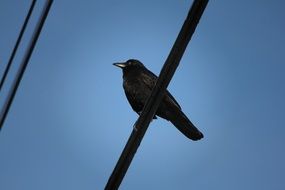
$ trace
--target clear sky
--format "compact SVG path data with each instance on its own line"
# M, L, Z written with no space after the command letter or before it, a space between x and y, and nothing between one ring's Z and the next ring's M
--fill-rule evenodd
M141 60L149 69L158 74L173 44L191 5L192 0L174 1L159 0L155 1L76 1L63 0L54 2L4 126L0 134L0 190L75 190L82 189L86 190L103 189L132 130L132 126L138 117L131 109L125 97L122 86L122 72L111 63L134 58ZM285 123L285 23L285 2L281 0L236 1L230 0L211 0L172 80L168 89L180 104L184 112L204 134L204 140L194 142L187 139L167 121L159 119L152 122L121 186L123 190L165 189L234 190L270 189L285 190ZM31 1L0 0L0 70L2 74ZM20 60L44 1L39 1L15 63ZM16 63L0 96L2 103L16 68Z

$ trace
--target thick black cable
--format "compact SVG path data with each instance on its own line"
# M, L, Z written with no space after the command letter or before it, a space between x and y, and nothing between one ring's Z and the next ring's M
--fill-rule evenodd
M154 88L144 107L142 112L139 117L124 149L105 187L105 190L114 190L118 189L124 177L139 146L150 123L159 105L161 100L172 77L175 71L178 66L184 52L187 46L206 7L209 0L195 0L192 5L192 6L184 23L181 30L161 71Z

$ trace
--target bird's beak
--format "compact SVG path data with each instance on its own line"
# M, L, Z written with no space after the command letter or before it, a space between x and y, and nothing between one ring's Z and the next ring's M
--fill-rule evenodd
M112 65L119 67L119 68L123 68L127 66L126 63L115 63Z

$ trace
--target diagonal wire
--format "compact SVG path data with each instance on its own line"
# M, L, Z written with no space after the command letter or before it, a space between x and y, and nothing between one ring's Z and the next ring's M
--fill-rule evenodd
M155 86L152 91L152 92L145 105L142 112L139 117L132 132L125 147L105 187L105 190L114 190L118 189L124 177L139 146L150 123L158 107L167 87L170 82L186 48L207 5L208 0L195 0L192 5L187 17L177 38L166 61L165 62L158 78Z
M24 33L29 20L33 10L34 6L36 2L36 0L33 0L31 4L28 12L25 19L19 34L16 42L7 64L4 72L1 79L0 84L0 93L8 73L11 66L16 53L19 45L21 41L22 37Z
M48 14L53 1L54 0L46 0L46 1L37 24L35 28L34 32L28 45L28 47L26 51L22 61L12 85L10 89L6 100L2 109L0 113L0 130L2 129L4 122L14 98L22 77L26 68L35 46L42 29L43 26Z

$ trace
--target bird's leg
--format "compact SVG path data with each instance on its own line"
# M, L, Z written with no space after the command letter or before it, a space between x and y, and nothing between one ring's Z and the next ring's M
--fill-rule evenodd
M137 133L137 128L136 127L137 121L136 121L133 126L133 131L134 129Z
M136 128L137 122L138 121L136 121L133 126L133 130L137 131L139 129ZM151 121L152 121L152 120L151 119Z
M142 112L143 111L137 111L139 112L135 112L139 115L139 117ZM156 115L155 114L152 120L155 119L157 119Z

